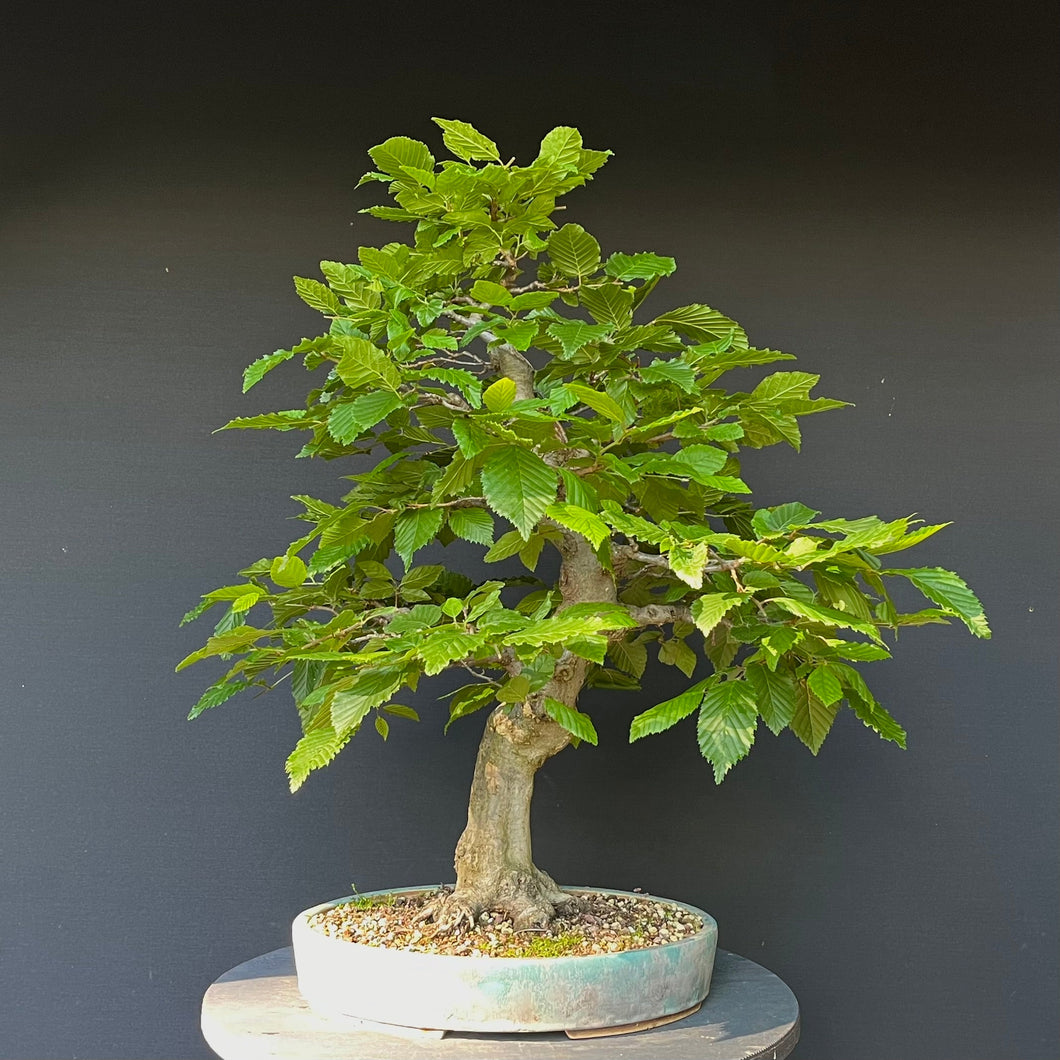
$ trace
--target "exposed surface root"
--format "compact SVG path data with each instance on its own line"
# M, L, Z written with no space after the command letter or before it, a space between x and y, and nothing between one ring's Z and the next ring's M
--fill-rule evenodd
M489 885L477 886L459 886L453 891L444 890L428 902L415 918L417 923L433 922L437 934L471 931L484 913L499 914L510 919L516 930L539 929L546 927L561 909L564 914L576 914L583 904L580 899L561 890L548 875L533 867L527 871L512 871Z

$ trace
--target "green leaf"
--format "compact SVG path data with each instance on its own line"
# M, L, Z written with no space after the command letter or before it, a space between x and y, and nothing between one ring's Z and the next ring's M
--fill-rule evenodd
M607 337L612 330L607 324L590 324L584 321L576 320L564 320L549 324L546 331L560 342L565 356L570 357L587 344Z
M597 733L589 716L551 697L544 697L544 709L549 716L566 730L578 738L595 746L598 742Z
M455 534L462 539L475 543L492 546L494 542L494 528L493 517L485 509L472 507L462 508L451 508L448 513L448 524Z
M674 258L660 256L653 253L645 252L630 255L624 253L616 252L609 257L605 266L605 273L621 280L646 279L671 275L676 269L676 262Z
M665 731L695 711L700 706L711 677L694 685L676 697L656 705L632 719L629 738L631 743L645 736Z
M278 585L289 588L295 588L301 586L304 582L308 573L306 564L297 556L284 555L273 559L270 568L270 577Z
M701 596L692 603L691 610L694 623L704 636L708 636L728 611L740 604L746 598L738 594L724 593L715 593Z
M804 682L798 681L795 688L795 708L789 725L796 737L816 756L838 713L838 706L834 704L829 707L808 690Z
M512 324L496 326L494 330L496 335L501 339L518 350L525 351L531 346L538 333L539 325L536 320L527 320Z
M434 171L435 160L428 147L421 142L404 136L396 136L388 139L381 144L370 149L368 153L377 167L385 173L397 177L401 177L406 167L427 171Z
M481 160L486 161L501 161L497 145L466 122L435 117L431 119L443 130L443 141L447 149L457 157L465 161Z
M485 643L485 638L480 635L469 634L452 627L443 627L432 632L416 646L416 653L425 663L424 672L429 676L437 675L455 661L462 660Z
M637 641L625 641L621 640L609 642L607 652L616 666L621 670L638 678L642 677L646 668L648 655L645 643Z
M516 399L517 387L515 381L505 375L486 388L482 395L482 400L487 409L494 413L501 413L508 409Z
M390 715L401 717L418 722L420 720L418 712L414 708L401 704L387 703L380 708Z
M385 742L386 741L389 733L389 724L383 716L377 714L374 723L376 730Z
M444 510L439 508L419 508L407 510L398 515L394 525L394 548L407 567L416 551L435 539L444 519Z
M231 682L226 678L210 686L191 709L187 717L189 721L193 720L206 710L222 704L240 692L251 686L251 682L243 680Z
M778 403L790 398L807 398L809 391L818 382L820 377L814 374L801 372L778 372L765 377L750 394L751 401L763 403Z
M766 725L775 736L790 724L796 705L796 690L794 678L788 670L779 670L773 671L758 663L749 663L745 668L745 676L754 691L758 711Z
M355 732L367 714L389 700L401 685L403 675L401 670L393 667L380 667L376 669L367 669L360 674L352 687L336 692L331 702L331 718L335 730L340 733L350 733Z
M600 248L598 242L579 224L566 224L549 236L547 251L554 266L564 276L581 279L590 275L600 266Z
M444 729L446 733L450 725L456 720L475 712L483 707L494 699L495 689L492 684L475 684L462 687L451 698L449 717Z
M363 394L352 401L339 403L334 406L328 416L328 433L341 444L349 444L363 432L372 428L397 408L403 406L403 401L397 394L389 391L376 391L371 393Z
M959 617L976 637L988 639L991 634L982 605L970 588L957 574L940 568L920 568L916 569L882 569L879 574L904 576L927 597L946 611Z
M685 362L678 360L665 360L657 359L640 369L641 378L648 382L671 382L687 393L693 393L695 389L695 373L693 368Z
M807 686L810 692L827 707L831 707L843 698L843 688L834 670L827 663L814 669L807 679Z
M578 171L582 147L582 136L577 128L559 126L553 129L542 139L537 161L548 163L550 167L565 175Z
M631 323L633 311L633 296L632 292L613 284L594 288L582 287L579 292L579 301L590 313L598 323L609 327L623 328Z
M232 429L276 429L282 431L305 428L312 425L310 420L308 424L309 414L304 410L284 410L250 417L238 417L231 420L217 431Z
M352 389L370 388L375 389L382 387L388 390L396 391L401 381L399 371L386 355L370 342L355 336L336 336L343 349L343 354L335 370L344 383Z
M511 521L524 539L528 539L533 528L544 515L547 508L555 500L558 487L557 472L529 450L516 446L504 446L491 453L481 473L484 494L490 507L496 512Z
M204 647L186 657L174 668L177 672L203 659L217 655L229 654L245 648L267 634L267 631L247 626L240 626L223 634L210 637Z
M697 726L698 743L701 753L713 766L715 782L720 784L729 769L747 754L754 741L757 718L757 706L752 688L743 680L730 680L718 682L715 675L708 679L709 685L700 708Z
M760 536L778 536L790 529L797 529L807 526L820 513L799 502L791 502L782 505L756 510L752 524L755 532Z
M349 740L349 735L341 736L330 728L317 729L307 734L300 739L286 761L285 769L289 779L291 793L296 792L308 777L309 773L326 765L338 754Z
M829 626L847 628L866 634L876 641L880 642L880 635L874 624L858 620L841 612L804 601L781 597L776 597L768 601L794 615Z
M338 298L327 286L315 280L296 276L294 282L297 294L308 306L328 315L336 315L340 313L342 308Z
M670 327L696 341L704 342L713 339L725 339L737 348L747 348L747 339L745 331L734 321L708 306L697 304L691 304L670 311L656 318L654 324Z
M244 370L242 391L245 393L275 367L291 359L294 355L295 350L277 350L277 351L257 359Z
M590 541L594 549L598 549L604 541L610 539L611 530L599 516L576 505L569 503L558 503L549 506L546 512L547 516Z
M625 413L619 404L608 395L584 385L576 383L566 383L563 388L576 397L579 402L587 406L608 419L620 424L624 424L627 418Z
M470 293L472 298L489 306L508 306L513 297L507 288L492 281L480 279L473 284Z
M698 662L698 657L682 638L674 637L661 643L659 648L658 657L661 664L676 666L687 677L691 677Z

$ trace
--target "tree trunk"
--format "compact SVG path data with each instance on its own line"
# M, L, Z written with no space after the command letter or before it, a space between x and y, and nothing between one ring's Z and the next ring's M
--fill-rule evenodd
M535 773L548 759L570 744L571 734L547 716L542 706L545 696L574 707L591 663L565 652L545 688L520 705L497 707L489 716L478 753L471 789L467 825L457 845L455 859L457 882L455 891L425 908L422 919L434 919L441 931L469 926L483 910L498 909L510 915L518 928L543 925L551 919L558 906L573 901L531 860L530 807ZM563 559L559 582L564 606L588 601L615 602L616 594L613 578L602 568L587 541L573 534L565 536L561 551Z

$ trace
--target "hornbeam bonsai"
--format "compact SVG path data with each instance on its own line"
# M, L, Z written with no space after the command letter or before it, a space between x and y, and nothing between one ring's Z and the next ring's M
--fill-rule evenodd
M303 733L285 764L293 792L369 723L385 741L394 720L419 720L401 692L452 671L466 680L449 694L446 724L488 709L471 787L467 824L455 850L456 886L424 910L440 931L457 930L486 908L502 909L521 927L546 923L569 897L531 860L530 803L536 770L569 745L597 744L597 733L578 696L587 687L637 691L651 655L691 678L704 655L711 672L677 696L634 714L630 741L666 730L695 713L694 736L718 783L751 749L759 719L774 735L788 729L816 755L844 703L872 731L904 748L906 733L872 694L855 664L889 658L885 632L958 618L978 637L990 636L982 606L959 576L941 568L888 568L884 560L943 529L908 518L827 518L799 501L755 510L740 472L740 450L783 443L800 448L799 418L847 404L811 395L817 374L773 370L748 391L728 390L720 382L730 370L791 360L793 355L752 346L740 324L700 302L652 313L647 300L676 262L651 252L602 252L597 240L579 224L555 222L556 198L588 182L612 152L584 148L578 129L554 128L529 166L502 161L496 144L464 121L435 119L451 159L439 163L425 143L398 135L369 150L375 168L360 180L384 184L395 203L361 211L414 227L412 241L358 248L356 263L320 262L324 281L295 277L297 295L326 318L325 333L259 358L244 372L244 393L280 364L299 356L316 380L304 407L233 419L224 427L309 432L299 456L339 460L353 486L338 502L297 495L306 532L277 555L249 565L238 583L209 591L184 621L226 604L212 636L177 668L211 657L237 660L191 709L191 718L256 685L272 689L287 677ZM481 549L485 563L506 563L495 578L477 582L445 564L415 562L425 548L459 540ZM887 589L895 581L911 582L932 606L900 613ZM554 548L559 577L538 576L539 560Z

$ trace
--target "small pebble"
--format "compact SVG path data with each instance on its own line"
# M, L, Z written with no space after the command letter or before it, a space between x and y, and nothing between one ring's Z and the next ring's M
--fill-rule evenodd
M549 940L560 940L556 955L569 956L597 954L663 945L694 935L704 927L700 918L659 900L638 896L604 895L592 892L579 892L584 908L578 912L560 912L545 929L518 930L501 910L488 910L478 915L474 928L436 936L433 924L417 925L414 921L419 910L438 894L438 890L383 897L376 905L353 902L331 908L310 917L310 925L328 936L366 945L453 955L510 957L521 956L527 947L547 947ZM385 915L377 910L385 904Z

